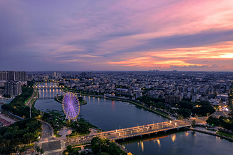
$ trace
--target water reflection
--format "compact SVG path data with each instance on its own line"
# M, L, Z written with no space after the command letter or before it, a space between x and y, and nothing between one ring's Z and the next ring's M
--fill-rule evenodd
M158 144L159 148L161 148L161 144L159 139L156 139Z
M172 134L174 135L171 135L171 138L174 143L176 139L176 134Z
M221 138L216 136L216 141L218 144L221 143Z
M39 94L39 98L48 98L46 97L52 98L56 96L57 94L59 95L63 95L64 93L61 89L57 89L53 88L57 85L54 83L42 83L37 85L39 86L37 87L41 87L45 88L47 86L50 88L46 89L40 89L38 90Z
M142 152L144 151L144 145L142 141L140 141L140 144Z
M114 109L115 111L115 103L112 99L112 105L111 103L112 107L111 105L113 111Z
M139 138L132 140L129 139L125 141L121 141L117 142L121 145L124 145L126 149L134 154L141 155L153 155L151 154L162 155L166 154L173 155L183 155L212 154L219 155L224 154L228 154L233 151L233 143L224 139L210 135L198 132L194 133L190 131L177 131L179 132L167 133L168 137L167 136L161 137L163 136L154 136L154 138L148 137ZM141 143L143 140L143 150L142 148L142 144ZM160 145L163 144L163 147ZM163 135L163 133L160 134ZM153 143L150 142L152 141Z

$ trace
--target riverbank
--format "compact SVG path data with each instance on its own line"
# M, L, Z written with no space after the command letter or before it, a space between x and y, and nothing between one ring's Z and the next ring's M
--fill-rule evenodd
M125 148L121 145L114 141L115 144L123 151L128 155L134 155L130 152Z
M208 134L220 137L231 141L232 142L233 142L233 138L231 138L227 136L225 135L227 134L222 134L216 131L206 130L207 129L194 128L190 128L190 130L195 131L196 131Z
M39 115L39 111L38 110L33 107L35 106L33 106L37 98L33 96L37 94L37 93L38 92L34 93L35 89L33 87L29 86L23 86L22 89L22 93L14 98L9 104L6 104L2 105L2 109L10 112L14 114L23 118L30 118L30 108L27 108L31 105L32 105L31 110L31 114L32 118L33 118Z

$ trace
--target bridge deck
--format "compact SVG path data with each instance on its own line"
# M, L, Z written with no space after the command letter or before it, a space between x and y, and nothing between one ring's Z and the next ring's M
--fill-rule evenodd
M71 138L66 141L68 143L74 145L72 144L77 144L88 143L92 141L90 140L94 137L106 138L110 140L118 140L128 138L145 135L156 133L164 131L165 132L169 130L183 128L192 126L191 125L191 120L182 121L178 120L174 120L176 121L171 121L159 123L155 123L146 125L138 126L129 128L119 129L104 132L96 133L91 136L87 136L75 138Z
M38 98L37 100L50 99L54 99L56 97L40 97L42 98Z
M36 88L40 90L47 89L61 89L59 87L55 87L53 88Z

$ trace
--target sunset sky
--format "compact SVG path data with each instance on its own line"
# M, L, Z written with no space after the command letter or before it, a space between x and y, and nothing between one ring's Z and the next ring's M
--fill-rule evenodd
M37 0L0 0L0 70L51 71L81 71L90 70L94 71L117 70L122 71L162 70L167 71L171 70L188 71L233 71L233 0L126 0Z

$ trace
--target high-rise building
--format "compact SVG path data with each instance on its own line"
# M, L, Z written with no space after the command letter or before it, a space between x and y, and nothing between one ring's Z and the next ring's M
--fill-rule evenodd
M4 72L0 71L0 80L3 80L3 73Z
M5 93L5 85L6 81L4 80L0 80L0 96L4 95Z
M28 74L27 77L28 82L29 81L33 80L34 77L33 74Z
M92 72L82 72L81 75L82 78L86 78L91 79L92 77Z
M62 78L62 74L61 73L57 73L57 78Z
M20 71L0 71L0 80L15 81L24 81L26 80L25 76L26 78L26 72Z
M16 82L12 81L9 81L5 83L5 95L15 96L21 94L22 92L22 86L20 81Z
M142 96L142 93L138 91L136 93L136 99Z
M6 82L5 85L5 95L11 95L13 92L13 82Z
M0 88L4 88L5 87L5 83L8 82L4 80L0 80Z
M15 72L15 80L13 81L25 81L26 79L26 72Z
M197 94L194 94L193 93L191 102L196 102L197 100Z
M0 95L7 95L14 96L18 95L22 93L22 87L23 81L26 81L26 72L20 71L0 71Z
M8 78L7 79L8 72L6 71L0 71L0 80L7 80Z
M53 77L56 77L57 75L55 71L53 74Z
M55 72L52 74L53 78L57 79L60 78L61 79L62 78L62 74L60 73Z
M15 81L15 71L8 71L8 75L7 80L10 81Z

